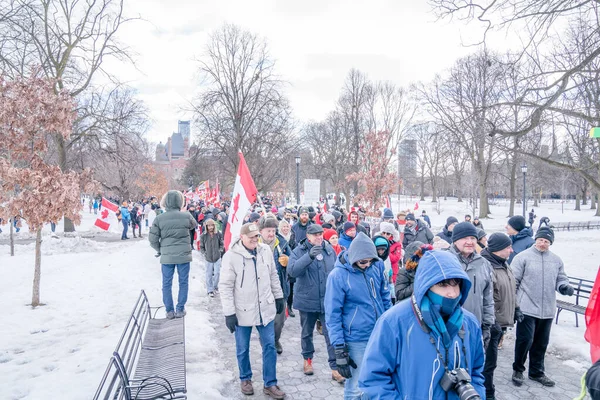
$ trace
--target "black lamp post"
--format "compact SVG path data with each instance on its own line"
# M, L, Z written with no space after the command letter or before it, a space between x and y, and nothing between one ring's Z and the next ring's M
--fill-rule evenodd
M524 162L521 167L521 170L523 174L523 216L525 219L526 215L526 180L527 166Z
M300 203L300 181L299 183L300 175L300 166L301 158L298 154L295 158L296 168L296 199L298 206Z

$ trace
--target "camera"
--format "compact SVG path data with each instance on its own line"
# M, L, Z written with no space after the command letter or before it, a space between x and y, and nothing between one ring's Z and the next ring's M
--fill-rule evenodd
M463 368L459 368L445 372L440 381L440 386L447 392L452 389L456 391L460 400L480 400L481 398L471 384L471 378L468 372Z

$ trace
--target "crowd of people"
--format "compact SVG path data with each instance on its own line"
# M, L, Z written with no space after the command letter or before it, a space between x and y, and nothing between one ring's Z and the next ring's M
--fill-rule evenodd
M284 330L287 318L300 317L302 372L307 375L319 373L313 367L315 332L323 334L332 380L344 385L344 399L425 398L495 399L494 379L499 349L508 328L516 327L512 383L517 386L523 385L526 370L529 379L550 388L556 383L545 374L544 360L556 306L556 294L573 295L562 260L550 250L555 238L552 228L542 225L535 233L522 216L508 218L505 232L495 232L488 237L479 219L466 216L463 222L450 216L441 232L434 235L426 213L401 212L395 215L385 208L376 224L368 223L361 208L322 210L318 207L280 208L257 205L246 215L239 237L224 251L223 236L228 217L227 208L209 209L190 206L187 212L180 211L185 200L180 192L168 192L163 201L166 212L156 217L150 231L150 242L160 255L163 272L163 295L168 318L183 317L187 295L187 277L192 249L199 249L206 261L206 289L211 298L219 294L227 328L234 334L241 392L246 395L254 394L250 356L250 337L253 327L257 328L262 348L264 394L281 400L286 396L277 379L277 356L285 350ZM173 306L171 287L175 268L178 272L180 288L177 306ZM193 234L200 225L202 229L197 243Z

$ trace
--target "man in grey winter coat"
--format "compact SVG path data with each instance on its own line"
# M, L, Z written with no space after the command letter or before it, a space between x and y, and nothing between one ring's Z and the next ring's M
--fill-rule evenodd
M245 223L240 230L240 238L235 241L224 255L221 276L221 300L227 328L235 334L236 350L242 394L247 395L255 394L252 384L252 370L250 362L250 339L253 326L258 331L262 348L264 393L276 399L283 399L286 395L277 387L276 366L277 358L275 343L274 321L276 314L284 312L285 302L272 252L269 246L259 243L259 227L253 223Z
M335 264L336 256L334 249L323 238L323 228L316 223L308 226L306 239L302 240L293 251L288 264L288 276L296 279L294 291L293 305L300 313L302 332L301 342L302 354L304 361L303 370L306 375L314 375L314 370L312 364L312 359L314 354L313 333L317 319L321 321L323 332L327 346L329 365L336 380L344 381L337 371L335 351L330 342L326 324L324 301L327 279Z
M204 231L200 238L200 251L204 256L206 263L206 287L208 295L211 297L218 293L218 288L220 275L221 261L221 257L224 252L224 242L222 234L218 230L215 221L212 219L207 219L204 224Z
M517 255L511 263L516 282L517 294L517 302L524 316L523 320L517 324L515 350L515 359L513 365L513 383L517 386L521 386L524 380L525 362L529 354L529 379L536 381L545 386L552 387L556 383L545 375L544 362L545 355L549 340L552 323L556 310L556 291L563 295L572 296L574 292L564 271L564 264L560 258L549 250L554 240L554 232L549 227L543 227L538 230L535 236L535 245Z
M490 342L487 348L483 374L485 379L486 399L495 400L495 387L493 383L494 372L497 365L498 349L503 333L509 327L513 327L515 321L522 321L523 315L516 304L516 283L513 273L508 264L507 260L512 252L512 242L509 236L501 232L496 232L489 237L487 247L481 251L481 256L490 262L492 267L493 287L494 294L495 324L491 326Z
M448 249L451 253L455 254L464 269L467 273L472 284L469 295L462 308L472 312L481 324L484 347L486 350L490 340L491 328L495 321L492 274L490 263L475 251L475 246L477 242L477 230L471 222L461 222L454 227L453 232L453 245Z
M181 211L185 199L181 192L173 190L167 192L161 200L161 206L167 210L155 218L149 233L149 240L151 247L159 253L162 266L162 285L163 301L168 319L184 317L186 313L185 309L188 293L188 282L190 266L192 259L192 250L189 238L189 231L197 227L197 223L190 213ZM172 283L175 270L177 270L179 281L178 301L175 309L173 304L172 289Z

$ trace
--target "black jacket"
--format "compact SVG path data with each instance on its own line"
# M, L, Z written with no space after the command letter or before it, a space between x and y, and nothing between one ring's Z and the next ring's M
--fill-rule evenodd
M406 270L405 268L401 268L398 273L396 280L395 288L396 298L398 302L404 299L409 298L413 294L414 286L414 281L416 270Z

